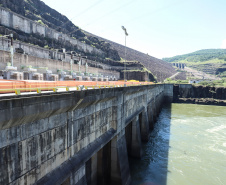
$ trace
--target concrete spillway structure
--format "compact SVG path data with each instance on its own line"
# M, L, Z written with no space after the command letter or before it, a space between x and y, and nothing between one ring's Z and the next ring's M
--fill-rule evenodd
M173 95L173 85L148 85L146 86L140 86L76 91L57 93L4 97L0 97L0 184L7 184L16 185L27 184L53 185L51 184L76 185L85 184L89 185L120 184L124 185L129 184L131 180L128 162L128 155L135 157L142 157L141 141L148 141L149 131L153 124L164 100L172 101Z

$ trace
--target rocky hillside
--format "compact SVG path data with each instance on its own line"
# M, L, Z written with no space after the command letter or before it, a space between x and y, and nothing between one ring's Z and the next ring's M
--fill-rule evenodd
M120 61L120 57L115 49L114 51L109 43L99 41L97 38L91 37L86 35L79 27L74 25L67 17L61 14L48 6L43 2L39 0L0 0L0 6L1 6L19 14L37 22L45 25L58 31L69 35L89 45L91 45L99 49L100 49L106 53L105 57L116 61ZM75 48L71 48L69 44L65 43L63 44L47 38L42 38L38 35L32 34L34 35L29 35L21 33L16 30L12 30L15 31L16 39L22 40L22 41L31 43L42 47L47 46L51 48L60 48L64 47L69 50L75 50ZM89 59L96 60L102 62L107 62L102 59L94 56ZM0 31L4 34L4 28L1 28Z
M100 49L105 52L105 56L98 56L90 54L82 53L82 51L78 51L68 43L63 43L49 38L45 38L40 35L34 34L29 35L21 32L17 30L4 27L0 25L0 34L5 34L14 33L14 38L22 41L43 47L53 48L57 49L63 47L71 51L73 50L79 52L79 53L88 55L89 59L108 64L115 66L121 66L118 70L122 70L122 63L121 58L124 58L124 46L94 35L88 33L76 26L65 16L53 9L48 6L43 2L39 0L0 0L0 6L10 10L26 17L39 23L64 33L98 49ZM173 67L169 64L161 60L140 52L127 47L127 60L134 61L127 64L128 68L136 68L139 70L145 70L150 71L160 80L164 79L176 73Z

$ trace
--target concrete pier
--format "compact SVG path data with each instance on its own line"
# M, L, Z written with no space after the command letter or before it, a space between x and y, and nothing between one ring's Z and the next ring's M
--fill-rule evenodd
M0 99L0 184L21 185L19 184L56 185L99 185L110 184L125 185L130 184L131 180L128 160L128 156L141 158L142 154L141 143L149 140L149 130L151 129L164 101L164 100L171 101L173 97L173 85L163 85L156 85L99 89L53 93L2 97Z

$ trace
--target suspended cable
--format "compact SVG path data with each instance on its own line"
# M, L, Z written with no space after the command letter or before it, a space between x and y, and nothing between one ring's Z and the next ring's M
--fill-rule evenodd
M92 21L89 22L91 23L89 23L84 26L89 26L96 22L97 21L111 14L116 12L121 9L135 2L135 0L131 0L133 1L130 1L119 7L113 10L112 11L105 14L101 16L100 16Z
M136 1L134 0L132 0L115 9L110 12L107 13L95 19L89 23L84 26L90 25L98 20L100 20L100 19L109 15L115 12L116 12L121 9L133 3L134 2ZM79 27L78 29L76 29L71 32L67 33L68 34L70 35L71 34L77 31L77 30L81 30L80 29Z
M156 13L163 11L163 10L176 5L177 4L179 4L186 1L187 0L182 0L184 1L177 1L175 2L162 7L163 8L160 8L156 10L155 10L152 12L145 13L141 15L134 18L128 19L127 21L123 22L123 24L127 24L131 22L134 22L134 20L141 19L144 17L150 16ZM113 24L115 25L110 26L110 28L117 26L120 26L117 24ZM106 27L102 30L106 30L107 29Z
M95 3L83 11L72 18L70 19L66 22L56 28L56 30L61 27L63 26L74 19L75 18L79 17L80 16L92 8L96 6L102 2L104 0L100 0L96 3Z

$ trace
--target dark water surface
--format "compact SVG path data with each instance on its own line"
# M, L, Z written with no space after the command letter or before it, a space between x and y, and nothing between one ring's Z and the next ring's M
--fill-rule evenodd
M186 104L173 104L163 108L153 131L152 132L148 143L143 145L144 156L140 159L130 159L130 164L132 179L132 185L136 185L143 184L147 182L151 182L160 185L226 185L226 107Z

